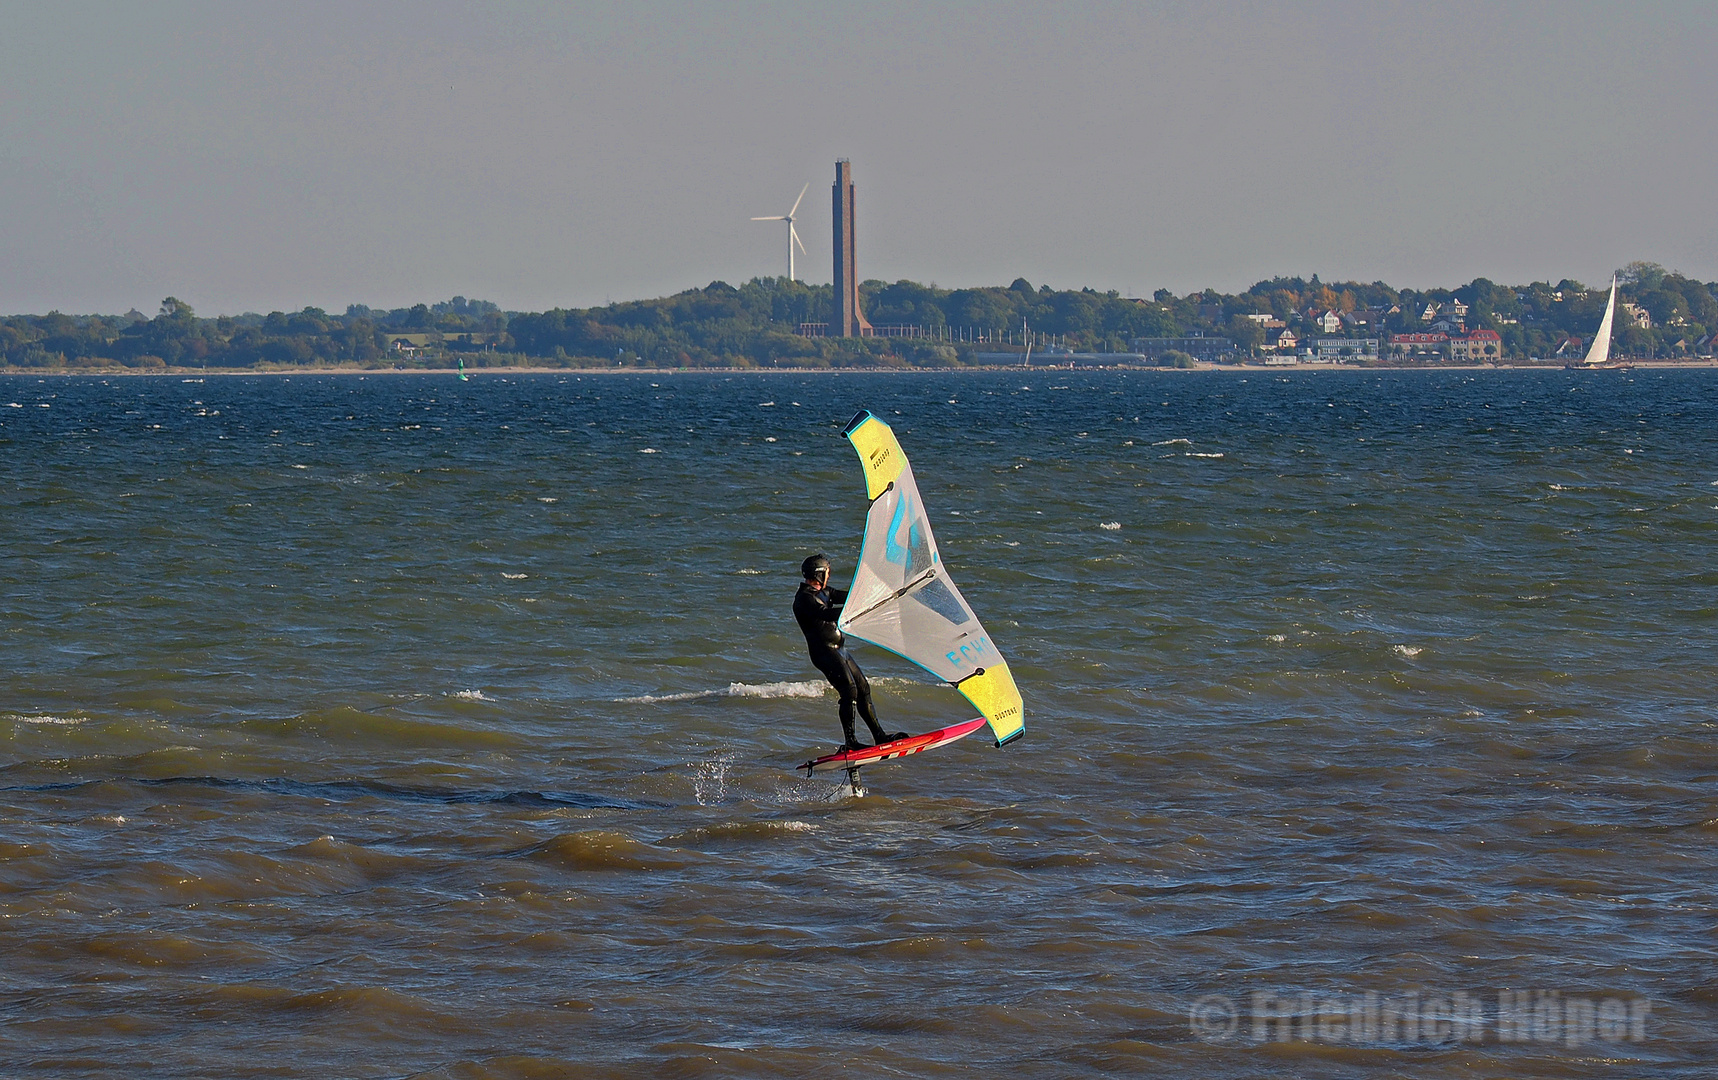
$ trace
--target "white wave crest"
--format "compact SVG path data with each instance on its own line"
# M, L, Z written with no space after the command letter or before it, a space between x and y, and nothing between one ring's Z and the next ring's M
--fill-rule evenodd
M513 573L501 572L501 576L505 579L510 580L521 580L525 579L529 576L524 573L513 574Z
M447 696L463 700L482 701L493 701L494 699L488 697L479 689L470 689L453 692Z
M1121 526L1120 522L1099 522L1099 528L1110 531L1116 531L1120 530Z
M1393 645L1391 648L1393 652L1406 658L1410 658L1417 657L1423 651L1421 647L1408 646L1404 645Z
M644 454L655 454L660 452L658 449L647 447L640 450L639 453Z
M69 726L84 723L86 718L78 717L65 717L50 715L34 715L11 713L4 714L7 719L22 723Z
M828 687L822 681L788 681L763 684L732 683L724 689L715 689L656 695L643 695L614 699L619 703L636 703L641 704L675 702L721 697L774 698L814 698L823 696Z
M1220 459L1226 456L1222 453L1208 453L1190 452L1183 455L1187 457Z
M827 688L826 684L821 681L809 681L789 681L760 684L731 683L726 692L729 696L742 697L776 698L793 697L811 698L823 696Z
M1192 446L1191 440L1184 438L1176 438L1152 443L1153 446L1160 446L1183 445Z

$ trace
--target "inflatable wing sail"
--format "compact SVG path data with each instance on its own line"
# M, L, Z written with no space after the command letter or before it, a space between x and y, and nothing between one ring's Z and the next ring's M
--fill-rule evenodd
M863 463L871 502L861 556L838 626L842 632L907 658L961 691L987 720L999 747L1023 734L1023 703L1007 664L949 576L940 557L910 465L888 424L862 410L844 430Z

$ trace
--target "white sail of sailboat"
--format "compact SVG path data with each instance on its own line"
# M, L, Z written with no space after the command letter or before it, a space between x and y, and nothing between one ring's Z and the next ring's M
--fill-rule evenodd
M1583 361L1583 365L1598 365L1608 362L1616 297L1617 278L1614 274L1603 317L1590 347Z

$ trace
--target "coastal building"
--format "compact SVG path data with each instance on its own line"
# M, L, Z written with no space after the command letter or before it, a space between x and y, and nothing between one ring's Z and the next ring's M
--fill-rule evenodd
M852 167L848 158L836 161L835 181L832 186L833 232L834 248L833 297L834 306L833 336L847 337L870 336L871 328L859 308L859 279L856 266L855 233L855 197Z
M1442 360L1447 357L1449 349L1449 335L1438 332L1404 333L1394 335L1390 340L1389 355L1397 359Z
M1653 325L1651 315L1645 308L1630 302L1625 302L1619 305L1633 321L1634 325L1641 329L1651 329Z
M1451 338L1449 344L1451 359L1459 363L1482 363L1493 362L1501 358L1503 354L1501 338L1496 332L1488 329L1476 329L1470 333L1462 334Z
M1267 335L1265 343L1262 347L1265 351L1292 352L1299 346L1299 338L1290 330L1285 327L1274 335Z
M1334 310L1327 310L1311 319L1313 323L1323 334L1334 334L1340 331L1342 324L1342 316Z
M1137 352L1112 353L1108 352L1083 352L1065 348L1052 346L1031 355L1030 364L1034 369L1041 365L1051 367L1118 367L1143 366L1152 362L1153 358ZM1023 365L1027 360L1021 352L994 352L978 351L973 354L975 361L981 364L997 366L1010 365Z
M1228 338L1192 334L1184 337L1164 338L1135 338L1131 345L1134 351L1154 360L1171 351L1183 352L1199 361L1214 362L1234 355L1237 349Z
M1340 362L1364 360L1374 360L1378 358L1380 342L1378 338L1348 338L1326 337L1314 341L1315 357L1322 361Z

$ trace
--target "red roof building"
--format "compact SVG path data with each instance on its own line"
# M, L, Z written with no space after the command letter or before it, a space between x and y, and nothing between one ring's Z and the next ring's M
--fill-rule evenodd
M1387 355L1403 358L1442 359L1447 356L1449 347L1449 335L1442 333L1428 332L1426 333L1399 333L1392 336L1387 351Z
M1468 333L1452 337L1450 341L1451 359L1460 362L1479 363L1494 362L1502 357L1503 351L1500 334L1488 329L1478 329Z

